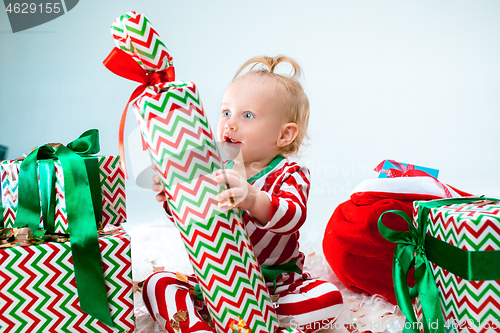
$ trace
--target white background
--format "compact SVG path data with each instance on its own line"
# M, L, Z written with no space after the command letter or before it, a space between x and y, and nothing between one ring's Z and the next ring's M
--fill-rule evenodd
M500 156L498 147L500 115L500 1L446 1L276 1L88 1L81 0L74 9L57 19L26 31L12 34L6 12L0 12L0 144L8 146L8 158L19 157L35 146L50 142L69 142L91 127L100 129L101 154L118 154L118 122L126 102L137 84L112 74L101 63L114 46L109 27L118 16L132 10L146 14L173 55L177 78L197 83L210 123L216 126L221 98L234 73L244 61L255 55L285 55L295 58L301 65L305 74L303 84L311 102L310 141L300 160L313 172L307 227L303 228L303 244L308 251L319 250L324 228L336 206L347 199L354 187L364 180L375 176L371 170L385 158L440 169L439 180L468 192L500 197ZM127 181L128 230L133 234L134 242L157 249L164 245L150 240L148 234L160 235L170 227L151 191L137 187L132 179ZM136 127L134 116L129 114L125 137Z

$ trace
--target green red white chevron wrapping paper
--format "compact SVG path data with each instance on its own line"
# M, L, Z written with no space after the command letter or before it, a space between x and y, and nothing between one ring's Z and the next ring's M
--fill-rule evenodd
M196 87L193 83L176 81L171 84L168 91L157 95L146 95L139 100L136 114L138 118L143 136L148 145L156 168L165 184L171 210L174 216L208 307L217 330L225 333L231 320L241 317L255 333L262 332L274 332L278 325L277 318L266 285L238 210L225 211L218 207L215 197L221 190L213 180L213 171L222 167L221 159L210 128L201 105Z
M215 197L221 190L213 180L213 171L222 167L222 161L199 97L197 87L191 82L175 81L158 83L148 87L135 103L135 110L142 134L153 160L153 164L164 182L170 206L215 326L218 332L227 333L231 322L243 319L255 333L274 332L278 326L278 320L259 266L246 231L242 224L239 210L225 211L219 208ZM111 29L118 47L130 54L147 71L161 71L172 65L172 58L146 16L130 12L117 19Z
M99 171L100 175L103 213L102 214L102 227L108 224L119 225L126 221L125 190L125 185L123 172L120 167L119 156L98 156ZM0 175L2 191L2 201L4 209L4 223L6 228L13 227L17 213L18 201L18 180L19 170L21 162L14 160L0 162ZM55 232L60 233L68 233L67 215L65 199L63 170L59 161L55 161L55 170L56 178L55 187L56 191L55 226ZM39 227L43 228L42 223Z
M173 59L164 43L160 39L158 34L147 17L143 14L137 14L134 10L117 18L111 27L113 37L115 42L120 49L126 52L143 68L148 72L154 72L161 71L171 66Z
M111 328L88 315L80 310L73 268L70 243L47 243L38 245L0 249L0 333L6 333L51 332L55 333L78 332L132 332L134 328L130 239L124 230L120 229L118 233L99 237L99 241L103 263L105 281L111 315L114 323L115 328Z
M467 328L470 333L500 332L500 281L468 281L445 270L431 262L432 271L438 290L445 323L445 330L451 332L459 332ZM479 205L475 204L454 204L431 209L427 219L427 234L467 251L495 251L500 250L500 203ZM422 321L421 306L418 297L415 306L419 321ZM418 213L418 202L414 202L414 222Z

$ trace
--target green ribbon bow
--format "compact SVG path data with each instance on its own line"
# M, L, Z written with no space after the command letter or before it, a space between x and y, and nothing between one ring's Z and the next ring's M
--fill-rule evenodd
M99 152L98 130L92 129L87 131L66 146L61 145L55 149L52 145L44 145L31 152L20 165L19 182L18 209L14 227L29 227L36 236L43 235L43 231L39 230L40 212L49 225L48 229L53 229L53 213L54 203L40 205L40 194L43 201L50 202L54 192L54 160L60 160L63 170L67 217L76 283L81 309L85 312L109 326L114 327L109 308L104 279L102 261L98 239L96 221L100 221L102 213L100 185L89 187L93 182L99 184L99 172L96 158L83 158L90 154L95 154ZM40 185L44 184L39 191L37 165L40 171ZM92 197L99 207L101 211L95 211Z
M500 280L500 251L466 251L426 234L427 226L427 219L430 209L447 205L466 203L472 203L478 200L487 200L498 201L498 199L476 197L474 198L455 198L418 202L417 230L407 214L401 211L391 210L383 213L378 220L378 228L380 233L385 239L398 244L394 252L393 269L393 276L395 293L398 304L406 319L403 333L419 333L423 325L424 333L444 333L445 322L441 309L438 290L434 280L430 262L435 264L455 275L470 281L475 280ZM396 214L406 220L410 231L396 231L388 228L382 223L383 216L388 213ZM423 324L418 323L413 309L411 300L419 295L423 316ZM407 278L409 271L415 266L414 279L415 277L415 287L408 287Z

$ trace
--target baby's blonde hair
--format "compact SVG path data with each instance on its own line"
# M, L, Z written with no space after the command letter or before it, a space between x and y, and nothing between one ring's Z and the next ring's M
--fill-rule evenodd
M292 143L287 146L282 148L282 154L286 156L297 153L304 140L308 138L307 131L309 119L309 101L299 81L301 74L301 69L297 62L291 58L284 56L271 57L263 56L257 56L249 60L242 65L233 78L233 83L236 79L251 75L256 75L263 78L269 78L274 79L278 86L283 91L287 121L298 125L298 134ZM293 70L290 76L281 75L274 72L276 66L283 62L287 62L292 66ZM239 76L244 69L252 64L249 71L244 74ZM255 68L259 65L262 65L258 68Z

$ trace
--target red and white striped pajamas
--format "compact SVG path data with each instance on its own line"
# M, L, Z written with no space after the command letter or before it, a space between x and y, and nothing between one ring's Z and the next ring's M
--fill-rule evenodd
M194 295L190 291L194 290L197 281L194 275L187 276L187 281L183 282L177 279L176 273L162 271L153 274L146 280L143 286L143 298L147 308L154 320L160 324L160 326L170 333L177 333L170 323L174 316L179 311L188 311L188 320L178 322L179 328L179 332L197 332L201 333L208 332L213 333L214 331L202 318L201 314L209 314L203 302L196 299Z
M299 229L306 220L307 201L310 185L308 169L279 155L263 170L248 180L251 186L265 192L269 197L271 204L271 213L268 224L261 226L248 211L244 211L243 220L261 268L281 266L295 262L295 270L279 274L274 281L267 281L267 286L271 294L280 295L275 305L281 328L294 328L306 333L317 331L333 322L342 308L342 295L332 283L311 278L308 273L303 272L305 255L299 251ZM149 277L143 288L143 297L152 316L158 321L157 313L168 322L181 306L176 302L182 302L182 306L187 306L189 299L196 301L189 293L189 287L197 281L191 276L188 284L175 280L175 273L159 272ZM207 325L203 326L201 317L195 313L192 301L189 309L193 314L189 313L189 327L181 328L180 332L204 332L211 328ZM231 168L231 162L226 167ZM203 311L198 304L198 310Z

